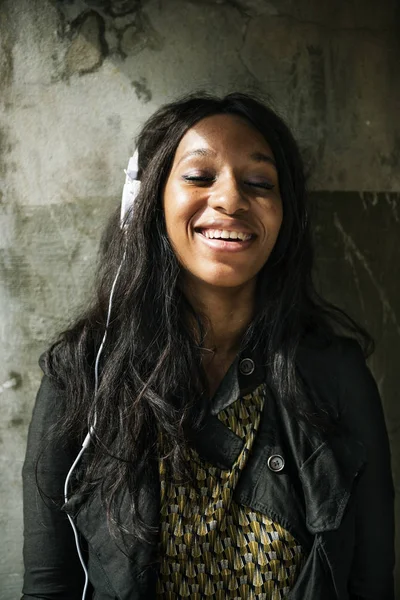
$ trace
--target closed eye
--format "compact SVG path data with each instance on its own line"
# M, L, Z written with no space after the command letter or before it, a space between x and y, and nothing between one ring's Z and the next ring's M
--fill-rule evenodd
M185 175L184 174L183 179L188 182L204 183L208 183L214 181L215 179L214 177L206 176L197 176Z
M260 182L246 181L246 185L248 185L252 187L263 188L261 189L272 190L275 186L275 185L265 181L264 182Z
M211 176L199 175L200 176L192 175L183 175L182 178L189 183L196 183L205 185L211 183L215 181L215 177ZM266 181L244 181L244 184L253 187L255 187L267 190L271 190L276 186Z

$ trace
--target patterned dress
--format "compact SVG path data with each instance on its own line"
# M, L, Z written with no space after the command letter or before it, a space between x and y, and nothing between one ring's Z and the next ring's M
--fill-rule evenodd
M188 458L199 488L167 481L164 461L160 460L161 498L161 567L157 587L157 597L169 600L184 598L195 600L202 598L246 600L279 600L288 596L305 561L304 551L297 541L283 528L269 519L266 515L236 503L233 498L234 491L255 439L265 398L265 388L262 384L253 392L239 399L218 413L218 418L244 441L243 449L230 470L223 470L202 461L195 451L191 450Z

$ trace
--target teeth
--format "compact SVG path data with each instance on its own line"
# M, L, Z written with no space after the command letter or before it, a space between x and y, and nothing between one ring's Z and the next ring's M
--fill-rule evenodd
M223 230L213 230L209 229L202 232L204 236L210 239L238 239L242 241L250 240L251 235L246 233L240 232L231 231Z

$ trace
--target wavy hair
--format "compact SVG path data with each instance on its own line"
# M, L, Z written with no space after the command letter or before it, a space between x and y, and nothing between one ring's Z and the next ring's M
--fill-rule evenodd
M243 338L242 346L258 347L267 366L268 379L278 398L295 415L326 431L334 431L334 418L303 392L295 364L296 351L303 337L311 333L321 334L328 339L338 330L360 338L366 349L370 342L369 336L344 313L319 297L312 283L313 254L306 205L306 188L303 164L297 144L283 120L260 100L246 94L234 93L220 98L201 93L163 106L147 121L138 137L140 191L125 232L121 231L117 212L112 217L103 240L95 297L83 315L53 345L46 355L46 371L64 391L65 405L62 420L57 426L58 434L65 440L81 442L96 415L95 437L81 476L75 480L75 491L84 493L99 484L108 510L110 529L119 529L118 506L123 491L129 489L132 524L136 537L149 540L154 532L143 519L138 508L141 479L149 463L158 457L158 435L162 435L170 473L175 477L185 474L185 449L190 431L201 427L207 409L208 391L198 340L204 325L201 315L196 314L182 292L179 283L181 269L167 236L162 205L162 194L178 145L184 134L200 120L216 114L233 114L244 118L265 137L276 159L283 207L283 221L276 245L258 276L255 314ZM114 295L111 320L100 365L101 378L98 393L94 398L94 361L104 333L111 286L125 253ZM197 323L198 331L193 331L192 321Z

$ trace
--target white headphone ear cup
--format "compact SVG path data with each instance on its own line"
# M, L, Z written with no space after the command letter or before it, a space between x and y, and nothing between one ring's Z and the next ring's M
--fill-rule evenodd
M136 180L131 180L124 185L121 204L121 208L120 223L122 229L126 227L130 217L134 202L140 190L140 181Z
M125 228L128 222L127 216L131 211L135 200L140 190L140 181L137 179L138 175L138 151L137 148L129 160L127 169L125 170L126 176L122 195L120 219L120 224L121 228Z

